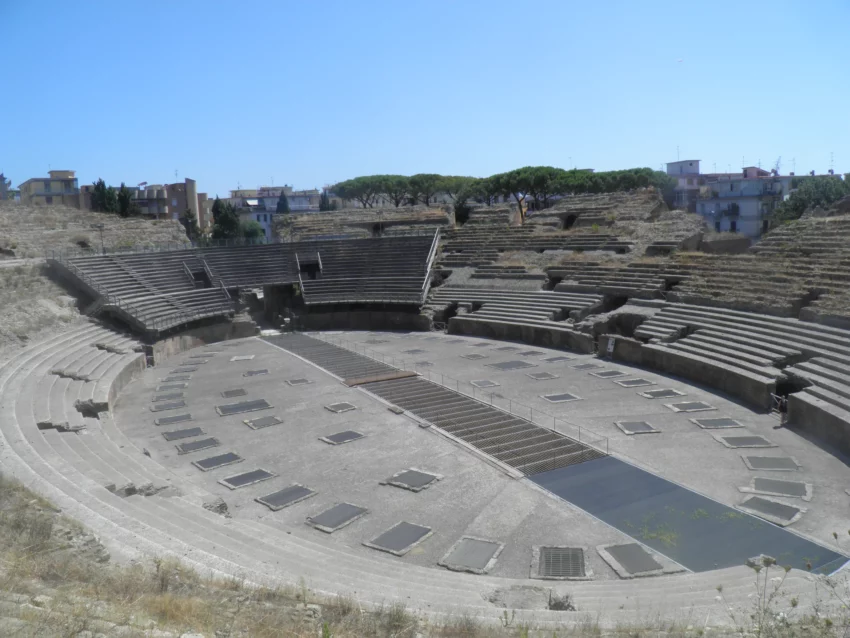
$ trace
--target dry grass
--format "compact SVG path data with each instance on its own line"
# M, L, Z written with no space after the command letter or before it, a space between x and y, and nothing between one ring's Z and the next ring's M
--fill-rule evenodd
M124 566L106 563L96 540L77 524L63 517L47 502L15 481L0 476L0 635L77 637L83 631L133 638L153 635L178 637L184 633L199 633L210 637L291 638L418 638L542 638L576 636L591 638L604 635L620 638L748 635L781 638L839 636L850 624L839 622L833 623L811 616L792 622L785 620L760 627L746 625L706 631L687 622L674 623L652 616L639 624L601 630L599 618L586 617L560 629L535 630L517 621L514 611L505 610L500 624L484 625L474 617L462 616L435 621L421 616L399 603L366 610L352 596L316 597L306 586L276 589L249 587L239 578L222 579L202 575L171 558ZM771 617L769 608L762 605L760 619ZM17 614L9 611L10 603L17 608Z

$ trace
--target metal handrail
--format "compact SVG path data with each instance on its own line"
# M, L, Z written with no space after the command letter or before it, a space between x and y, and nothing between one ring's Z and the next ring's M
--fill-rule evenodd
M434 234L434 237L427 261L426 262L425 275L422 286L420 298L420 303L424 304L428 291L428 285L430 282L430 274L437 251L439 243L440 229L437 229Z
M405 360L385 356L364 346L352 343L340 338L335 339L321 333L310 333L314 337L381 362L397 369L413 371L431 381L467 397L488 405L508 414L529 422L534 425L546 428L560 435L578 442L606 455L609 455L609 438L587 428L515 401L502 398L503 405L499 405L495 394L478 389L470 383L464 382L440 373L434 373L429 370L421 371L415 369L416 363L409 367ZM484 402L483 397L489 397L489 402ZM467 384L472 390L466 391ZM549 424L550 418L552 424L550 429ZM349 342L353 346L348 348ZM397 366L400 361L401 367ZM369 352L374 352L374 356ZM519 409L520 413L515 412Z

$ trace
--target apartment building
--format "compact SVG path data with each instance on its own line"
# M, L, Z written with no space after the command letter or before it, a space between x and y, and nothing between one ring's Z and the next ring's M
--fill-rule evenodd
M69 206L80 207L80 190L78 180L75 175L75 171L67 170L50 170L47 177L41 177L31 178L19 185L21 203L28 205L54 205L63 204Z

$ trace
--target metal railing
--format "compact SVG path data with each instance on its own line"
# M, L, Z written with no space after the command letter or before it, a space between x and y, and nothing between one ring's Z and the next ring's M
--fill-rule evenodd
M476 387L469 382L462 381L444 374L430 371L426 367L406 359L385 355L365 346L339 337L317 332L307 332L309 336L356 353L399 370L414 372L432 382L508 414L519 418L539 427L544 428L592 448L605 455L609 455L609 441L607 437L560 417L556 417L542 410ZM380 375L368 374L368 367L364 365L362 378L376 377Z
M437 254L439 244L440 232L438 228L434 233L434 237L430 251L426 263L425 274L420 296L420 304L424 304L427 296L430 280L430 274L434 260Z

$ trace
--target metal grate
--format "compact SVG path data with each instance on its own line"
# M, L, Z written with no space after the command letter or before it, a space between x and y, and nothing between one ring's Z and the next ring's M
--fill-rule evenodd
M539 356L543 354L543 352L530 350L524 350L526 351L521 351L517 352L518 355L525 356Z
M426 350L422 349L411 349L403 351L403 353L412 355L415 354L421 354L426 352Z
M332 445L342 444L360 439L365 436L357 431L347 430L323 437L319 439Z
M178 374L194 372L198 370L197 366L180 366L172 370L172 373Z
M227 453L195 461L193 463L197 468L203 471L206 471L241 462L243 458L232 452Z
M542 547L540 551L538 574L540 578L582 578L586 576L584 554L583 549L566 547Z
M222 397L227 398L233 398L242 396L246 396L247 392L241 388L234 389L226 390L221 393Z
M172 383L170 384L166 384L157 386L155 390L156 392L160 392L170 390L183 389L187 388L188 384L186 383Z
M209 438L183 443L177 445L178 454L181 455L214 447L220 446L218 439L211 437Z
M695 424L704 429L716 429L737 428L744 427L741 423L729 417L719 417L721 418L698 419L689 419Z
M219 483L231 489L236 489L247 486L276 477L278 475L263 469L258 469L230 476L220 480Z
M150 410L154 412L164 411L187 407L185 401L182 400L178 401L157 403L150 406Z
M190 428L161 433L166 441L169 441L180 440L180 439L193 437L205 434L201 427L193 427L195 428Z
M574 369L579 370L586 370L595 369L601 367L599 364L591 363L584 363L586 364L581 364L573 366Z
M667 407L675 412L690 412L716 410L716 408L703 402L686 402L671 404L663 404Z
M238 355L231 357L230 361L233 362L243 361L250 360L254 359L255 355Z
M535 365L526 361L518 361L511 361L489 364L484 364L487 366L497 370L504 371L533 367L537 367Z
M258 502L266 506L273 511L277 511L284 508L314 496L316 492L297 483L273 493L254 499Z
M558 362L569 361L574 359L574 357L562 355L557 356L549 357L542 360L553 363Z
M494 381L486 379L481 380L475 380L471 381L471 385L480 388L485 388L496 387L500 385L500 384Z
M268 369L260 369L256 370L252 370L244 372L242 377L250 377L268 374Z
M554 403L567 402L571 401L580 400L580 397L569 393L555 393L557 394L541 395L545 400Z
M170 392L164 394L154 395L151 400L151 401L155 403L157 402L170 401L184 398L184 392Z
M480 360L485 358L489 358L485 355L477 353L471 353L469 354L460 355L462 359L463 358L470 360Z
M591 375L600 378L604 378L606 379L611 378L615 378L623 376L628 376L624 372L616 370L603 370L601 371L588 373Z
M636 379L616 380L613 382L623 387L638 387L654 385L654 382L643 378L634 378Z

